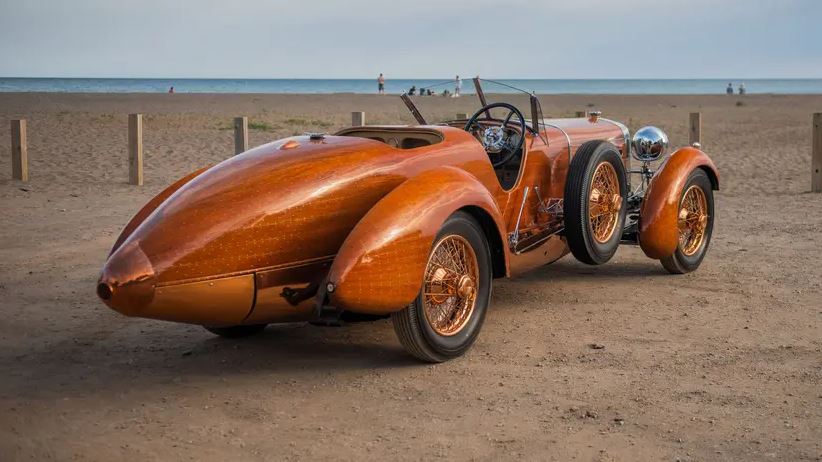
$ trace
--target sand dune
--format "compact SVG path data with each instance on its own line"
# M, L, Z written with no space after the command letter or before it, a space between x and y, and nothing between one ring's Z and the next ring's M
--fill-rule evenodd
M673 145L686 144L688 112L703 113L703 148L712 155L722 175L714 240L703 267L691 275L671 277L634 247L624 247L608 265L590 268L567 258L522 278L496 283L491 310L477 345L462 359L435 366L419 365L404 354L387 321L334 329L295 325L272 327L259 337L237 342L217 340L200 328L122 317L104 307L94 296L94 283L112 242L131 215L158 190L191 170L232 156L232 116L247 115L253 123L251 146L305 131L332 132L350 123L350 111L366 111L368 123L411 123L398 97L361 95L214 95L0 94L0 205L0 371L0 453L3 459L241 459L451 459L664 460L818 460L822 455L822 219L822 194L810 194L810 113L822 111L822 96L542 96L545 115L563 116L594 108L634 129L653 123L668 131ZM145 187L127 186L127 113L144 112ZM9 119L27 118L31 182L11 181ZM421 112L435 121L478 109L471 96L455 99L421 98ZM504 97L526 108L525 98ZM604 344L602 351L588 348L590 343Z

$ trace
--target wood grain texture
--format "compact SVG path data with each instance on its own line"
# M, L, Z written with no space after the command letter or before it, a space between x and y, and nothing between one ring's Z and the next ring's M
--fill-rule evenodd
M25 182L29 181L28 157L27 142L27 124L25 119L11 120L11 142L12 164L12 178L18 180Z
M579 145L591 139L605 139L622 148L625 138L620 128L607 120L557 119L542 127L540 136L526 135L522 173L510 190L503 190L481 144L456 121L453 126L375 127L347 129L319 140L301 136L276 141L244 152L202 172L194 172L162 192L129 222L104 268L99 284L117 287L120 295L106 303L118 311L177 321L217 325L237 320L238 310L210 305L214 318L196 316L196 309L175 295L172 302L154 301L148 294L172 293L168 288L184 285L191 300L203 300L194 294L197 288L223 302L244 299L239 293L250 275L260 312L252 308L242 322L255 323L302 319L312 315L313 301L303 301L294 306L285 299L284 290L304 289L328 279L339 285L334 301L352 311L383 314L400 309L419 288L423 269L439 226L455 211L469 206L484 212L497 274L504 276L554 261L568 251L563 239L553 239L515 256L507 241L515 229L525 187L539 187L545 198L561 198L570 157ZM527 202L521 225L524 235L533 235L552 220L541 215L536 194ZM213 287L225 287L226 297L216 297ZM428 140L422 144L389 141L413 139ZM574 139L570 152L564 130Z
M689 113L689 145L692 146L697 142L700 146L702 145L701 130L702 126L701 113Z
M695 148L686 147L680 149L673 153L664 165L655 175L645 195L640 211L640 220L639 241L641 249L650 258L659 259L667 257L674 253L678 245L679 233L677 220L683 189L691 172L697 168L706 169L709 177L713 176L718 185L719 174L711 159L703 152Z
M144 182L143 163L143 118L142 114L129 114L128 121L128 142L129 164L129 184L141 186Z
M352 126L357 127L366 125L365 118L365 112L352 112Z
M248 117L236 117L234 120L234 154L236 155L247 151L249 146L248 123Z

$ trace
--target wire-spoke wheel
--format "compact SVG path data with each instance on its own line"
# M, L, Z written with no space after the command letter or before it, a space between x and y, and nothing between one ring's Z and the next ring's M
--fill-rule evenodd
M678 217L679 245L684 255L690 256L697 252L701 246L705 235L705 230L709 216L707 212L707 200L705 194L698 185L693 185L687 189L683 197Z
M622 204L622 198L620 191L619 182L615 168L608 161L603 161L596 167L591 184L589 199L589 221L594 238L600 243L607 243L613 235L617 225Z
M627 185L626 175L619 150L613 144L603 141L592 141L582 145L572 158L565 187L564 211L565 217L565 234L570 250L579 261L594 265L603 264L612 258L616 251L621 237L626 215Z
M707 250L713 229L714 202L710 180L704 170L696 169L690 174L681 196L677 220L678 244L674 254L661 260L662 265L670 272L676 274L683 274L695 270L701 263Z
M422 360L430 362L440 362L463 354L474 342L482 325L490 296L491 282L490 251L481 227L470 215L458 211L445 222L432 246L423 277L421 290L414 302L401 311L392 315L393 324L400 341L409 353Z
M459 332L465 327L473 312L476 300L476 290L479 274L476 255L470 244L464 237L457 235L448 235L436 243L429 259L424 280L423 304L426 320L437 334L449 337Z

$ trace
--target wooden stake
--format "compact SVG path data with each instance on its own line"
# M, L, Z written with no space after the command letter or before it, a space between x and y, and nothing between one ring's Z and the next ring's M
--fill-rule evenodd
M12 178L25 182L29 181L27 149L26 119L11 120L12 165Z
M235 155L239 154L248 150L248 117L236 117L234 121Z
M365 112L352 112L352 126L364 126L365 124Z
M133 185L143 186L143 150L142 135L143 131L142 118L142 114L129 114L128 133L129 167L129 183Z
M812 158L811 166L812 170L812 192L822 193L822 113L815 113L813 116L813 125Z
M701 136L701 113L690 113L689 122L689 145L694 145L694 143L698 143L701 147L702 143Z

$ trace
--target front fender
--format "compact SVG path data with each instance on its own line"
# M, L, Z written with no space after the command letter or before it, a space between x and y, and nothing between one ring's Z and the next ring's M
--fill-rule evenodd
M710 178L714 190L719 190L719 175L714 164L708 156L700 150L692 147L684 147L673 153L655 174L644 197L640 212L639 243L644 253L650 258L661 259L670 256L675 252L678 245L679 234L677 218L679 210L679 202L686 182L690 174L697 168L704 169Z
M212 166L206 166L191 173L181 178L163 190L155 196L138 211L130 220L124 228L115 242L110 252L109 256L114 253L144 220L161 204L176 191L196 177L210 168Z
M504 228L499 210L492 196L483 184L465 171L452 167L446 167L423 173L404 182L379 201L355 227L344 242L333 263L328 276L329 283L334 284L334 291L328 294L331 305L354 312L372 314L386 314L400 310L412 302L419 292L429 254L435 238L446 219L457 210L466 207L478 207L493 219L495 231L501 235Z

